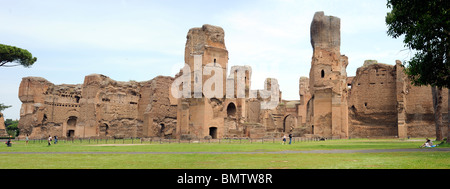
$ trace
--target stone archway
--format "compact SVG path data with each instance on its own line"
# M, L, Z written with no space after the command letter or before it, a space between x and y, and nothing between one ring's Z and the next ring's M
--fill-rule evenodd
M239 127L238 118L239 120L236 106L234 102L229 102L227 106L226 107L226 115L224 119L224 130L220 130L224 133L221 134L221 137L227 137L234 136L238 133L242 131L242 128Z
M74 137L75 135L77 120L78 118L75 116L70 116L67 120L67 131L66 136L69 137Z
M294 115L289 114L285 116L283 120L283 129L282 127L283 132L291 132L292 129L295 128L296 123L296 119Z
M108 136L109 132L109 125L106 123L102 123L99 127L99 136Z
M164 123L160 123L159 126L158 130L159 128L159 135L160 137L164 137L165 133L165 131L166 127Z

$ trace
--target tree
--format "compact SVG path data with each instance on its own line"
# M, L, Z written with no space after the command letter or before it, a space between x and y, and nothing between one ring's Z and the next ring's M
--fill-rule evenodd
M21 65L28 68L36 62L37 58L32 56L32 54L27 50L12 46L1 44L0 45L0 67L9 67ZM7 108L11 107L12 106L7 106L1 103L0 104L0 112ZM5 65L8 63L16 63L12 65Z
M406 73L415 86L428 85L432 87L433 102L436 124L436 140L442 140L442 135L440 131L442 127L442 88L450 88L450 65L449 61L450 53L450 4L445 0L387 0L387 7L393 9L386 15L386 23L388 27L387 35L397 38L403 35L405 36L404 41L405 46L412 50L416 51L414 57L404 63ZM450 115L449 117L447 138L450 138ZM450 90L448 95L450 96Z
M27 50L12 46L1 44L0 45L0 68L1 66L5 67L9 67L21 65L25 67L29 67L35 63L37 59L36 57L33 57L31 53ZM12 65L5 65L8 63L16 63Z
M18 120L6 119L4 123L5 123L6 130L8 134L8 135L13 136L18 136L20 131L18 128L18 122L19 122Z
M10 106L5 105L2 103L0 103L0 112L1 112L5 109L12 107Z

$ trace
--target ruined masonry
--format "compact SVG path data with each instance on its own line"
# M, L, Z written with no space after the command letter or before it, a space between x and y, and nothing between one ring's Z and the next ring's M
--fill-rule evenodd
M8 133L6 131L5 122L3 114L0 112L0 137L8 137Z
M212 75L194 75L194 55L201 55L202 59L201 66L202 70L213 62L213 67L223 69L223 75L219 76L230 85L224 85L223 91L233 88L235 98L218 97L208 98L201 94L200 98L174 98L170 88L173 82L183 75L183 70L173 77L159 76L147 81L137 82L133 81L125 82L115 81L101 74L92 74L85 77L83 84L70 85L66 84L56 85L40 77L24 77L19 88L19 98L22 103L19 125L21 138L28 134L31 139L52 136L63 138L122 138L135 137L148 138L207 139L240 137L261 138L280 137L291 132L294 136L338 138L372 137L376 138L385 137L430 137L435 136L434 120L430 87L413 87L405 75L400 61L396 61L394 65L383 64L373 60L367 60L357 71L356 76L348 77L346 71L349 59L340 53L340 19L332 16L325 16L323 12L316 12L310 26L311 43L313 52L309 77L299 77L299 92L300 100L282 100L280 95L280 102L275 109L261 109L261 103L268 101L260 96L250 98L251 78L251 66L234 66L228 71L228 52L225 45L224 31L221 27L206 25L188 30L185 48L185 63L189 66L192 73L189 79L192 88L196 80L201 79L203 85ZM278 90L279 86L268 85L276 78L268 78L264 81L268 89ZM236 70L245 70L243 81L238 82ZM237 92L244 87L245 98L237 98ZM442 110L447 110L448 98L444 96ZM449 113L444 112L444 122ZM442 128L442 132L447 132L447 128ZM0 126L0 133L5 129Z

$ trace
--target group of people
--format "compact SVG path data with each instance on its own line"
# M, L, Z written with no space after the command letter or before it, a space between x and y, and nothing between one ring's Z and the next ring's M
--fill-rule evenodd
M287 137L286 136L286 135L283 135L283 140L282 145L286 144ZM288 135L289 137L289 144L291 144L293 135L291 134Z
M48 141L48 146L52 145L51 144L51 142L53 139L49 134ZM57 136L54 136L54 140L54 144L57 144L58 140Z
M433 143L430 139L426 138L426 142L422 145L419 147L436 147L440 145L433 145ZM287 138L287 136L283 134L282 145L286 144ZM7 145L7 147L11 147L12 145L10 137L7 142L4 143ZM289 139L289 144L293 143L292 142L293 135L291 133L288 135ZM48 146L50 146L53 139L49 134L48 141ZM57 144L58 140L57 136L54 136L54 144ZM26 144L28 144L28 133L26 136Z
M54 138L54 144L57 144L58 140L57 136L55 136L52 138L49 134L48 141L48 146L50 146L52 141L53 141ZM8 147L12 147L11 136L6 143L5 141L5 143L7 146ZM26 145L28 145L29 138L28 137L28 133L26 136Z
M419 147L435 147L439 146L439 144L437 145L433 145L433 143L430 139L426 138L426 142L422 145ZM287 136L285 135L283 135L282 142L283 140L282 145L286 144L287 138ZM293 135L291 134L288 135L289 139L289 144L291 144Z
M422 145L419 147L435 147L439 146L439 144L437 145L433 145L433 143L430 139L426 138L426 142Z

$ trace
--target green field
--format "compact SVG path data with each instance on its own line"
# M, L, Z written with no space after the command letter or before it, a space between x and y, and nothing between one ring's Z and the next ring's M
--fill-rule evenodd
M7 169L450 169L450 151L433 151L427 149L411 152L394 152L358 153L296 153L296 151L334 150L361 150L384 149L417 149L424 141L423 139L415 140L379 139L352 139L350 140L339 140L296 142L290 145L282 145L278 142L234 141L230 143L223 141L219 143L180 143L172 141L171 143L147 142L141 142L137 140L126 140L110 141L98 141L94 140L86 141L61 141L55 145L47 146L46 141L39 142L31 140L27 146L24 141L13 141L13 147L7 147L3 143L0 149L0 169ZM447 148L450 146L441 146L438 148ZM282 153L288 151L295 151L291 153ZM241 153L229 153L231 152L243 152Z

